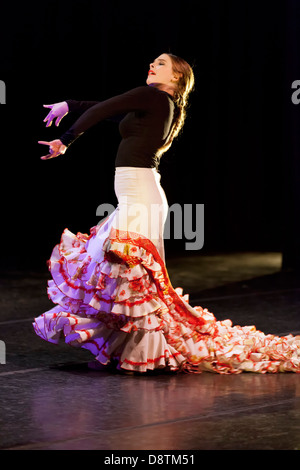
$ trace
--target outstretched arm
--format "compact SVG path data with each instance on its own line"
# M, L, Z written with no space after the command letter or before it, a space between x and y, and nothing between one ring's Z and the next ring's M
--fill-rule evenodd
M92 106L86 111L81 116L71 127L71 128L59 138L64 145L68 146L87 130L103 120L116 116L128 113L128 112L140 110L147 111L153 106L153 95L149 87L143 86L101 102Z
M46 122L46 127L50 127L55 118L56 119L55 124L57 126L59 125L63 117L67 115L70 112L75 112L79 113L79 115L84 113L88 109L94 105L99 103L99 101L86 101L66 100L66 101L55 103L56 104L42 105L46 108L50 108L50 112L48 114L45 118L43 122Z
M136 88L126 93L122 94L101 102L76 102L81 104L81 109L87 105L88 108L81 116L71 127L71 128L58 139L50 142L42 141L38 142L43 145L49 145L50 149L49 154L40 158L46 160L64 154L68 146L73 142L88 129L103 120L116 116L123 115L129 112L141 110L148 111L152 108L154 97L150 88L145 86ZM54 118L55 120L55 115L50 112L47 118L50 126ZM60 119L60 115L66 110L65 106L61 106L57 125L58 125L64 115ZM61 102L67 104L67 102Z

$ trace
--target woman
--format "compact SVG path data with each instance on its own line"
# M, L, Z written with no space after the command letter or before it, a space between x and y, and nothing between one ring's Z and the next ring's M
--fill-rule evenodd
M168 149L183 126L188 96L194 85L193 69L182 59L170 54L161 54L150 66L146 85L100 103L69 101L48 106L51 110L45 119L48 127L56 118L56 126L69 110L83 113L72 127L57 140L39 143L50 146L50 153L41 158L46 160L64 154L67 147L89 128L102 120L117 115L126 114L120 124L121 142L116 156L115 189L119 206L102 224L92 228L89 236L79 233L75 235L65 229L60 244L54 248L49 264L53 280L49 281L48 295L57 306L35 319L34 326L36 333L47 341L57 343L62 333L68 344L90 350L99 365L113 365L125 372L144 372L155 369L199 372L205 370L221 373L299 371L300 337L266 335L252 327L233 327L231 321L216 321L214 315L201 307L191 307L180 289L174 290L169 280L164 261L163 229L167 213L167 203L157 170L161 155Z

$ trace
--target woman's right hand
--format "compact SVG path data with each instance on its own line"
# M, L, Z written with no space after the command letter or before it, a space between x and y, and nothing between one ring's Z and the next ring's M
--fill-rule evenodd
M43 159L41 160L46 160L54 158L65 153L67 149L67 147L58 139L49 142L47 141L38 141L38 143L44 145L48 145L49 147L49 154L48 154L39 158Z
M42 105L46 108L50 108L51 110L46 117L43 122L47 122L46 127L50 127L51 126L54 119L56 119L55 124L57 126L58 126L64 116L69 113L69 108L67 102L63 101L65 102L61 102L53 104L47 105Z

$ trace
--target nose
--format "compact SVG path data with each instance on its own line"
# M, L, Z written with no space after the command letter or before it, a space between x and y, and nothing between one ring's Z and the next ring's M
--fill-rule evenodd
M154 63L150 63L150 65L149 63L150 69L154 69Z

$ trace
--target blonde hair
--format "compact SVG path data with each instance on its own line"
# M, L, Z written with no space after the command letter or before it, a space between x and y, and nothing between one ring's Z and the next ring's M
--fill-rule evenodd
M170 58L172 62L173 72L179 76L179 79L177 85L177 89L174 94L175 111L174 112L174 121L167 140L163 146L158 150L158 158L170 148L174 139L178 136L183 126L185 121L189 95L194 88L194 75L192 67L183 59L175 55L168 53L166 53Z

